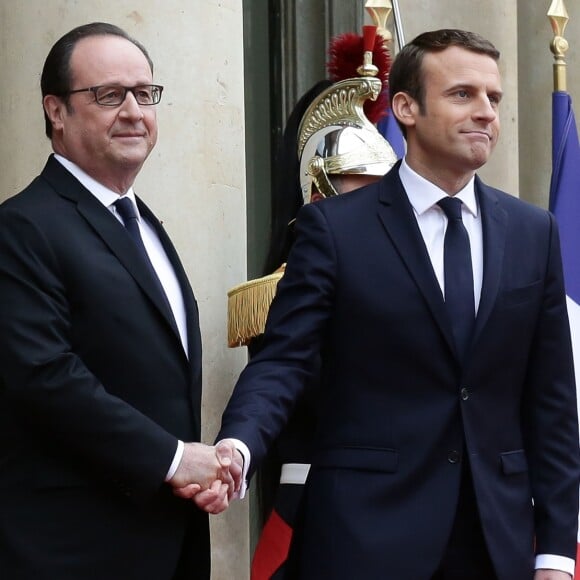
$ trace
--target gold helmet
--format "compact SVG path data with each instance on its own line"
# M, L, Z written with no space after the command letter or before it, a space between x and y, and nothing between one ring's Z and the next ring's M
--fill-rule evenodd
M375 101L386 94L386 87L377 75L378 71L386 81L390 59L384 59L385 46L382 39L376 36L376 26L364 26L364 38L350 34L337 37L330 48L330 56L341 62L353 62L352 53L364 47L364 63L355 70L359 75L336 82L317 97L306 111L299 129L298 144L298 155L300 159L300 181L304 203L310 203L314 187L324 198L338 194L332 182L331 175L351 174L383 176L398 160L394 151L365 113L365 104L369 101ZM373 54L383 54L383 65L381 70L372 64ZM329 66L336 79L338 66L330 61ZM377 119L386 112L386 104L383 99ZM351 53L350 58L345 57L344 52Z

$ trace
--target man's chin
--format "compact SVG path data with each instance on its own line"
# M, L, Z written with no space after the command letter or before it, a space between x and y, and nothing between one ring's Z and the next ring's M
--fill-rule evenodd
M480 147L473 147L471 153L471 162L473 169L478 169L487 163L491 155L493 149L488 146L482 146Z
M149 155L150 149L143 148L143 149L138 151L133 149L128 151L120 151L116 157L120 164L126 167L133 167L140 168Z

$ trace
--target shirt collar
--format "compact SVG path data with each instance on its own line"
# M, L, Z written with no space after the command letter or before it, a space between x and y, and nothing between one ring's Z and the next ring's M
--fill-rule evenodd
M93 195L106 207L110 208L120 197L118 193L111 190L100 183L93 178L73 162L58 154L54 154L54 158L58 161ZM131 199L137 211L138 218L141 218L137 206L133 188L132 187L124 194Z
M399 176L407 194L409 200L417 215L421 215L435 205L441 199L448 194L437 186L420 175L408 166L403 158L399 171ZM478 208L475 195L474 178L473 176L464 187L454 196L462 201L468 211L472 213L475 218L478 214Z

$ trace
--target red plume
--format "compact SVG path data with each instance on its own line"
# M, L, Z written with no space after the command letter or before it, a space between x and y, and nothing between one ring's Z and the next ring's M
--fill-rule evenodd
M331 82L336 82L347 79L360 76L356 69L363 63L364 46L363 37L353 33L345 33L332 39L329 48L329 59L327 63L327 68ZM388 88L388 76L391 64L391 57L383 38L377 34L374 41L373 63L379 70L377 77L381 80L383 88L376 101L367 100L364 105L364 113L370 121L375 124L382 118L388 114L389 105Z

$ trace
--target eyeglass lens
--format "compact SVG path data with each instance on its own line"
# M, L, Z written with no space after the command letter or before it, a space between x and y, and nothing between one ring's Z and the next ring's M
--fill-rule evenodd
M156 85L142 85L130 88L121 86L105 86L97 87L94 92L96 100L99 104L108 105L119 105L125 101L127 91L131 91L135 97L138 104L145 105L151 105L156 104L160 101L162 90L160 86Z

